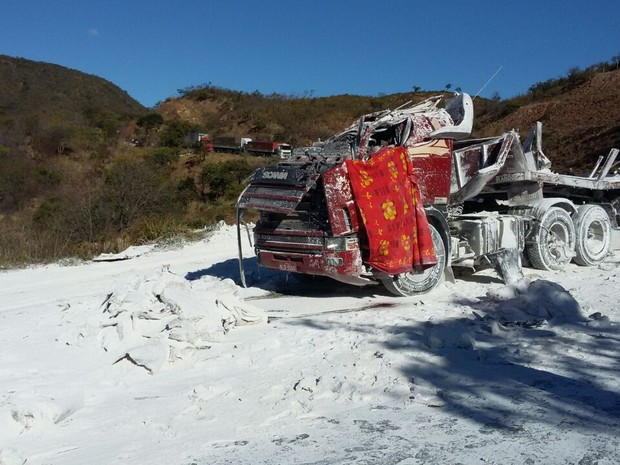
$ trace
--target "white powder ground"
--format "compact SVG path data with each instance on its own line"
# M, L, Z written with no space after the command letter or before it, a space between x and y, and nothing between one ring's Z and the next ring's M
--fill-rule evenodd
M620 463L620 388L617 380L620 372L620 254L613 255L597 268L570 266L560 273L525 269L525 280L506 286L489 270L462 276L417 299L392 297L380 287L359 288L325 280L302 284L285 275L257 269L250 248L246 249L249 289L238 287L235 228L224 225L206 240L172 250L140 250L140 254L127 253L126 260L97 262L73 266L54 265L0 273L0 465L29 464L309 464L361 463L394 464L476 463L517 464L555 463L612 464Z

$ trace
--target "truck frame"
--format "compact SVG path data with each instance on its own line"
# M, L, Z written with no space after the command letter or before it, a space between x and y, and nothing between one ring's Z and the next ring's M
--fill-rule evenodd
M473 123L473 102L468 94L457 94L440 109L441 95L419 103L365 115L341 133L311 147L296 149L286 161L256 171L237 201L237 223L241 282L246 285L241 246L244 210L257 210L259 215L253 230L253 244L259 266L297 274L326 276L353 285L383 284L394 295L409 296L429 292L456 266L472 268L490 264L506 283L522 278L522 263L544 270L560 270L572 260L580 265L591 266L601 263L618 242L620 213L620 177L608 176L618 156L618 149L612 149L606 159L600 159L588 177L552 173L549 160L542 151L542 123L536 123L523 143L515 129L493 138L469 139ZM347 160L370 163L385 147L400 147L408 153L433 246L437 263L425 268L413 266L403 272L391 273L378 268L368 260L372 252L368 238L373 227L361 213L351 181Z

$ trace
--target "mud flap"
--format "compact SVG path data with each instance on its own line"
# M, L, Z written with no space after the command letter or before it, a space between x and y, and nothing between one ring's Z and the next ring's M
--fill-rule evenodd
M444 274L444 278L446 282L455 283L456 283L454 273L451 266L449 265L445 267Z
M506 284L510 284L524 278L522 270L521 255L519 250L515 248L506 248L496 252L486 254L486 257L494 269L500 277Z
M238 255L238 259L240 276L240 280L243 287L247 288L243 258L241 239L241 225L243 221L242 217L243 217L243 209L237 209L237 233Z

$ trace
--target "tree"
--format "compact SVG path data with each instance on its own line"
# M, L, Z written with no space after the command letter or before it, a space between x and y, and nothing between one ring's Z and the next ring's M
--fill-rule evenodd
M156 128L162 125L164 121L163 117L157 113L149 113L149 114L142 116L137 119L136 124L140 127L146 130L147 132L152 129Z
M36 144L39 151L48 154L56 154L61 155L70 149L70 142L75 133L75 128L65 123L60 123L52 126L43 131L36 139Z
M201 183L206 193L206 197L211 201L216 201L224 197L236 198L240 191L242 183L254 170L245 160L231 160L217 164L208 164L204 166L201 176Z
M179 160L179 149L172 147L158 147L150 150L144 157L146 162L155 169L163 169L168 170L174 167L174 164Z
M12 210L22 207L26 201L33 197L37 194L39 185L35 164L31 160L11 155L8 153L0 157L0 210Z
M193 132L197 132L197 127L189 122L178 120L167 123L164 128L160 137L160 144L165 147L185 147L193 144L186 142L186 136Z
M452 86L452 85L453 84L449 83L445 85L445 89L449 91Z
M139 218L154 213L162 214L173 211L175 206L175 193L169 180L153 169L146 162L133 158L120 158L106 173L102 195L99 202L101 218L106 219L119 231L123 230Z

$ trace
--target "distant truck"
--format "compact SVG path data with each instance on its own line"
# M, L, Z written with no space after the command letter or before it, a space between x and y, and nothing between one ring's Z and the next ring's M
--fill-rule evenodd
M285 159L289 158L292 152L292 147L288 144L280 142L270 142L250 141L245 146L245 152L253 155L262 156L278 155L281 159Z
M229 137L218 137L213 139L213 150L217 152L226 153L240 153L244 152L246 144L252 141L252 139L245 137L241 138Z
M204 152L212 152L213 150L213 143L211 138L208 134L204 133L200 133L196 136L198 141L202 147Z
M227 153L246 154L258 156L270 156L277 155L282 159L288 159L292 152L291 145L281 142L272 142L254 141L250 138L246 137L241 138L229 137L218 137L213 139L213 151L218 152Z

